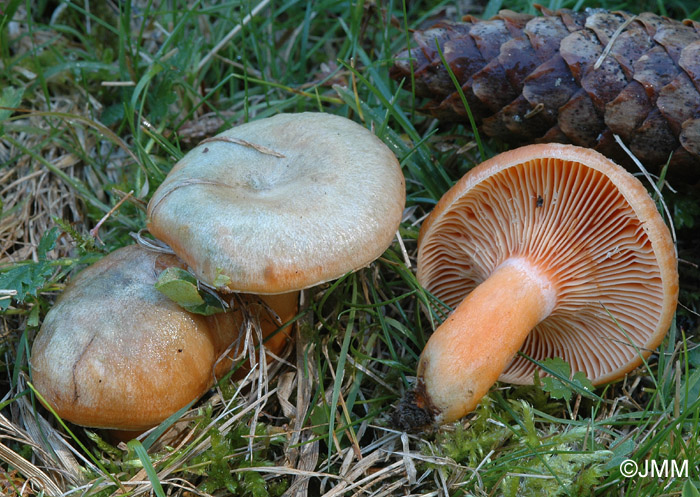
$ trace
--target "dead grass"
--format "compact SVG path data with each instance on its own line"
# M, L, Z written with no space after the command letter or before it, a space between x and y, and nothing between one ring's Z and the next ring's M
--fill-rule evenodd
M0 141L0 163L11 164L2 171L0 196L3 200L3 216L0 220L0 263L16 262L29 259L37 260L36 248L43 233L56 224L51 217L61 217L83 225L80 202L70 187L59 177L53 174L30 155L24 154L22 150L33 150L56 168L70 176L79 178L84 175L79 158L51 142L46 143L44 137L50 134L48 125L43 117L18 119L12 124L18 131L9 130L13 143L4 140ZM75 112L75 103L65 97L61 102L65 113ZM70 250L70 243L64 243L54 256L67 256ZM18 158L12 164L10 157ZM27 127L32 131L21 131Z
M4 393L0 403L0 490L7 495L164 495L184 497L216 495L291 496L500 495L513 487L518 495L587 495L593 488L600 494L680 495L681 482L626 481L615 467L624 457L693 460L692 479L697 480L699 357L686 325L678 326L651 366L600 393L603 403L574 396L572 403L552 401L539 387L499 387L465 420L426 434L405 434L391 427L386 412L412 382L417 358L431 325L419 310L426 301L413 276L418 226L438 195L473 156L473 137L464 129L449 137L431 138L436 123L416 119L386 76L386 62L405 39L401 4L324 2L296 5L298 13L273 2L199 7L212 13L186 18L184 6L138 1L127 29L121 27L119 15L87 15L81 2L66 3L30 23L22 3L7 28L13 63L0 82L25 90L21 104L4 123L0 139L0 268L38 259L40 238L62 219L74 232L62 234L47 258L57 263L54 277L33 297L0 315L0 380ZM107 435L60 423L40 404L29 386L28 351L44 315L71 274L82 266L84 253L99 254L133 241L129 234L144 227L144 204L177 156L222 126L283 111L313 110L320 108L352 117L372 128L396 151L406 170L409 202L398 243L377 263L337 283L305 291L303 306L307 311L296 326L295 346L270 365L258 350L256 365L241 382L224 381L172 424L166 438L156 441L143 434L139 444L105 441ZM422 22L433 9L408 5L410 22ZM455 15L473 11L471 4L459 2L446 8ZM125 115L105 127L107 111L118 114L121 99ZM200 38L188 37L178 30L181 23L202 33ZM174 101L158 109L156 98L174 94ZM121 60L119 53L104 54L112 45L128 52ZM80 70L80 64L94 63L95 73ZM257 5L265 16L246 18ZM117 3L105 2L106 9L114 14ZM112 212L128 191L135 192ZM168 78L182 83L169 89ZM100 19L114 28L101 30ZM89 234L99 223L96 240Z

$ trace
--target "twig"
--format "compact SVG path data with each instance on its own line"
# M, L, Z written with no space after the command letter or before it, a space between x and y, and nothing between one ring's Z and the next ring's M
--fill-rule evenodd
M407 268L412 268L412 267L409 255L405 247L405 245L402 238L400 234L400 230L397 230L396 235L397 240L398 240L402 255Z
M136 86L136 83L132 81L102 81L100 86L111 87L129 87Z
M594 65L592 69L596 70L600 67L611 50L616 40L625 28L638 17L635 15L627 20L617 28L618 29L614 32L606 46Z
M217 141L231 143L247 147L252 148L263 154L270 155L280 158L284 158L284 155L269 148L241 139L233 137L225 136L216 136L214 137L205 139L200 142L199 145L206 143L217 142Z
M157 239L152 239L145 238L142 233L146 230L141 230L138 232L131 232L130 235L139 245L149 250L155 251L160 253L164 253L174 255L174 251L165 243Z
M133 190L131 190L114 205L100 220L90 231L89 234L101 242L98 231L102 224L133 194Z

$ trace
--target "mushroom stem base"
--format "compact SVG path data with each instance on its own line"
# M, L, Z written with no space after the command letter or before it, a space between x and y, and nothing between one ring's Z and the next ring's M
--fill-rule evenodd
M438 414L425 390L425 385L420 382L415 389L407 392L399 403L393 410L391 414L391 419L393 426L405 431L414 431L434 424L436 414Z

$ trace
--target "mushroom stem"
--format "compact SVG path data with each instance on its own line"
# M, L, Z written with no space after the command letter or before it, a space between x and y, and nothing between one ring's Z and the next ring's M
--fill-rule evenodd
M502 264L482 283L469 294L431 336L419 359L417 389L406 397L393 418L403 429L412 429L431 422L440 424L456 420L473 410L519 350L532 328L551 313L556 303L556 292L549 278L538 268L523 258L510 258Z
M230 317L229 321L222 321L219 314L215 314L206 318L214 332L217 349L218 358L214 371L214 377L218 380L230 370L234 362L243 351L243 344L238 332L234 338L238 341L232 342L230 326L238 326L248 318L260 326L268 363L274 362L275 358L280 356L291 339L292 325L288 325L280 330L280 325L287 323L297 314L300 292L294 291L282 294L266 295L238 294L243 304L237 303L232 306L235 310L229 311ZM248 356L247 362L240 367L233 375L233 379L242 379L249 371L254 359ZM241 307L245 305L245 312Z

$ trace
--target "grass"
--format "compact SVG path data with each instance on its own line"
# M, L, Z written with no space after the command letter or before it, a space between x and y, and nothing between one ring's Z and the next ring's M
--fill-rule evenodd
M1 295L0 493L8 495L142 495L330 495L696 495L699 487L700 351L696 346L698 286L696 225L700 210L693 196L667 193L678 231L682 282L679 316L658 354L626 379L596 390L593 399L569 383L569 398L556 398L541 386L519 387L498 384L475 412L459 422L425 434L406 434L393 430L386 414L411 383L420 352L437 317L421 313L428 300L413 273L419 222L451 184L479 160L469 125L446 130L414 109L415 98L387 76L393 55L408 44L409 30L438 15L493 14L500 8L533 13L532 5L522 0L491 1L487 3L297 1L225 2L190 1L60 2L11 0L0 7L0 198L0 288L12 290ZM398 155L407 181L407 207L398 242L370 267L306 293L309 309L299 320L296 347L283 362L268 366L269 388L253 375L242 382L222 382L205 399L164 423L177 425L180 435L165 443L153 435L129 443L111 444L105 434L61 423L40 405L30 385L29 350L46 312L73 273L116 248L133 242L130 233L145 227L145 203L173 164L198 141L235 124L280 113L321 110L349 117L371 128ZM700 18L693 1L587 2L551 1L550 8L598 6ZM688 462L688 477L624 478L619 465L623 460ZM484 139L485 155L502 150L503 145Z

